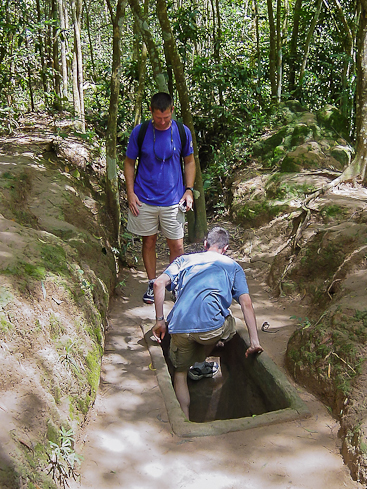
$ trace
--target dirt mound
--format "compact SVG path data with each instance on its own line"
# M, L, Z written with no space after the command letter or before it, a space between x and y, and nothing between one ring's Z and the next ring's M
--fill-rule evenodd
M51 150L57 137L50 130L52 120L37 118L20 127L13 137L0 140L0 370L0 420L2 428L0 435L0 487L13 489L29 483L51 487L46 473L49 469L62 470L61 458L56 462L56 455L61 453L63 440L67 445L78 430L94 400L99 382L101 360L107 323L106 316L110 294L114 287L116 274L116 261L108 240L109 230L101 199L88 178L81 179L80 172L67 161L61 161Z
M307 195L331 181L338 174L321 170L294 174L265 173L246 181L241 180L233 190L233 201L232 214L238 223L246 229L242 236L242 251L250 256L252 261L258 268L258 273L269 285L275 294L288 300L297 301L308 308L306 315L298 318L299 330L291 337L287 352L287 366L297 381L319 396L340 420L344 456L355 479L367 482L367 461L365 455L365 448L367 444L365 425L367 418L363 393L367 388L363 364L367 354L366 333L367 329L367 309L365 295L367 284L367 190L361 186L344 183L317 198L306 208L302 203Z

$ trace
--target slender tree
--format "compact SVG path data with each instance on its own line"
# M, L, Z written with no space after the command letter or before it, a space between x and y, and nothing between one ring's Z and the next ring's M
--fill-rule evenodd
M356 154L354 159L350 166L345 170L342 176L343 180L355 179L359 178L366 186L367 182L367 118L367 0L360 0L360 5L361 9L359 26L358 41L357 74L357 92L356 115L356 137L357 141L356 148Z
M123 21L125 14L126 0L118 0L115 14L113 11L110 0L106 0L111 17L113 29L113 46L110 101L108 122L106 140L106 200L108 212L112 217L113 221L115 242L118 248L120 247L120 236L121 214L119 200L119 193L117 167L117 150L116 146L117 132L117 122L119 102L120 86L121 54L121 44Z
M159 52L154 41L152 34L149 28L149 20L146 14L142 10L138 1L139 0L128 0L130 6L136 20L137 24L147 48L149 57L153 72L154 79L158 89L158 91L165 92L169 92L166 80L163 74L162 69L162 64L160 58Z
M252 5L254 21L255 39L256 50L255 51L255 55L257 66L257 77L256 82L257 90L256 92L258 101L261 102L261 58L260 44L259 25L259 14L258 9L257 0L253 0Z
M272 2L272 0L267 0L268 15L269 25L269 40L270 44L269 51L269 75L271 86L271 96L273 100L276 100L277 94L276 64L277 55L276 54L276 32Z
M282 17L282 0L277 0L277 18L276 22L277 28L276 36L277 48L276 61L277 71L276 84L277 86L276 91L276 95L277 101L279 104L281 99L282 85L282 43L282 25L281 21Z
M349 92L348 87L349 83L350 71L353 60L353 53L354 43L353 34L343 10L343 9L338 0L333 0L342 29L344 36L344 42L343 42L345 53L343 61L342 78L341 92L340 109L342 113L345 117L349 118L351 105L349 101Z
M61 63L62 69L61 68L62 76L62 94L63 98L67 99L68 95L68 75L67 71L66 48L66 35L67 25L65 11L64 0L58 0L58 7L60 26L60 33L59 37L60 41L61 59Z
M85 119L84 104L83 81L83 61L81 43L81 24L82 4L82 0L71 0L74 31L74 41L73 64L73 86L74 108L75 111L78 116L78 125L81 131L85 133Z
M297 53L297 44L302 3L303 0L296 0L294 7L293 24L292 34L290 43L289 52L289 72L288 79L289 87L289 91L292 95L296 88L296 75Z
M298 94L300 98L302 94L302 89L304 78L310 47L313 34L317 24L323 3L323 0L317 0L316 5L316 10L311 22L307 35L300 71L299 77L298 88Z
M97 82L96 68L95 66L94 51L91 33L90 22L89 8L88 7L87 0L83 0L87 31L89 44L89 48L91 61L92 71L92 78L95 83Z
M46 73L46 67L44 51L44 39L42 35L42 31L41 26L42 18L40 2L39 0L36 0L37 18L38 23L37 36L37 48L39 52L41 65L41 78L43 87L44 95L48 94L48 87Z
M195 184L196 196L194 210L194 216L188 212L189 234L190 241L200 241L205 235L207 228L205 202L204 192L197 144L192 115L190 109L188 91L182 63L179 55L168 17L166 4L165 0L157 0L157 15L161 26L163 38L165 39L172 60L178 94L180 102L183 121L189 128L192 134L196 167L196 175Z
M56 0L51 0L52 17L53 21L52 34L52 63L53 73L54 89L55 95L53 104L55 109L60 110L61 108L60 100L61 98L61 78L60 73L59 54L58 43L57 26L59 23L58 9L57 7Z

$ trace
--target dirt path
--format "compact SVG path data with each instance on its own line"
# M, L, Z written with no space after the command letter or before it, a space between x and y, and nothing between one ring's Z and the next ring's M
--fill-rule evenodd
M113 300L110 309L110 328L107 337L100 390L83 439L78 442L77 451L85 457L81 469L81 481L70 483L71 489L166 489L170 488L211 489L310 489L361 488L362 486L352 481L339 453L337 436L338 424L329 414L326 408L310 394L299 388L300 395L313 414L309 419L211 437L182 439L172 433L154 371L149 368L151 360L143 339L140 327L140 321L154 318L154 307L141 303L141 297L146 286L144 273L139 271L128 273L124 271L124 295ZM259 325L268 320L274 333L260 333L260 339L270 357L282 368L285 349L289 336L296 326L290 316L303 316L298 308L281 306L269 298L263 287L249 279L251 294L256 310ZM240 308L234 308L234 314L240 318ZM166 301L167 311L172 304Z

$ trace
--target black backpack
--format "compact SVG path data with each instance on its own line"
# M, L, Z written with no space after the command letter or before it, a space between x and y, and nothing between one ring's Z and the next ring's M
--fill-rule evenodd
M138 158L138 163L135 176L136 177L138 170L140 160L141 152L142 145L145 137L150 120L145 120L141 125L138 135L137 142L139 151ZM185 147L187 139L185 129L183 123L179 121L175 121L178 127L180 137L181 141L181 154L180 152L182 169L184 175L184 166L182 153Z

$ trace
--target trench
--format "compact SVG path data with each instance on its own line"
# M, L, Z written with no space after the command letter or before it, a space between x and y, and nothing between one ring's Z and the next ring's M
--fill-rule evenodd
M251 359L240 360L243 348L243 341L237 333L233 339L222 348L215 348L207 361L216 361L219 365L219 372L212 378L204 378L198 381L188 378L188 383L190 395L190 421L202 423L218 420L233 419L256 416L279 409L283 409L288 407L286 399L269 399L251 375ZM162 347L163 353L173 385L173 368L168 356L169 344L169 338L167 338Z
M253 487L262 488L302 487L306 489L343 487L347 489L356 489L356 484L352 483L336 448L338 441L337 434L339 425L330 415L327 409L311 395L297 386L297 390L313 415L305 418L292 407L241 418L198 422L186 420L175 397L167 365L159 345L149 339L155 315L154 307L142 303L141 298L146 289L146 274L138 270L128 274L123 294L112 299L109 312L109 329L107 333L100 386L95 404L76 446L76 452L85 457L80 469L81 481L69 481L70 489L129 489L139 487L153 489L213 487L217 489ZM250 289L259 325L269 320L271 333L262 332L259 327L260 342L265 350L249 371L256 370L262 384L272 366L267 364L267 354L282 368L286 345L289 337L296 327L289 318L294 315L302 315L299 305L288 304L286 308L268 297L262 285L251 280ZM212 380L219 384L220 377L196 382L193 387L201 389ZM232 310L235 317L242 318L240 307L233 303ZM173 305L167 301L165 315ZM275 376L274 388L281 379ZM218 352L219 364L224 362ZM254 427L244 433L239 430ZM225 370L221 367L223 379ZM268 392L270 398L275 394Z
M166 335L160 346L155 342L148 324L142 327L153 364L157 371L158 382L162 392L173 431L181 437L203 436L241 430L309 416L308 409L286 377L265 353L256 356L244 357L249 343L247 333L242 323L236 318L237 332L233 339L220 348L216 348L209 359L217 361L220 366L218 374L212 378L205 378L198 381L188 379L190 395L190 422L186 420L178 404L173 388L173 367L169 359L169 335Z

